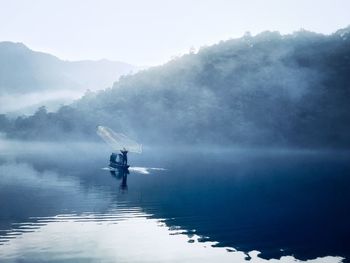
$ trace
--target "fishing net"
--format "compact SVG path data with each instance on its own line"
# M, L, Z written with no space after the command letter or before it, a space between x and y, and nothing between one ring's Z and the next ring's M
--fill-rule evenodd
M125 135L121 133L117 133L115 132L111 129L107 127L103 126L98 126L97 129L97 133L106 143L112 147L114 151L119 151L125 149L130 152L137 153L142 153L142 145L132 140Z

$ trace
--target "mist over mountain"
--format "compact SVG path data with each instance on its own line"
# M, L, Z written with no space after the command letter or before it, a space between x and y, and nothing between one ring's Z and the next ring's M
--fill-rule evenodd
M65 61L47 53L33 51L21 43L5 42L0 42L0 99L1 101L0 112L15 111L19 111L43 105L49 106L72 102L72 100L82 96L86 90L100 90L111 86L120 76L135 71L136 67L126 63L105 60L93 61Z
M290 35L281 35L277 32L265 32L253 37L249 33L241 38L221 42L213 46L201 48L197 53L190 53L161 66L139 72L134 75L123 77L108 90L88 94L70 106L61 107L56 113L48 113L45 108L41 108L33 115L12 120L3 115L0 119L1 129L8 137L46 140L50 139L95 138L95 125L105 125L125 133L141 142L147 143L210 144L244 146L274 146L322 148L345 148L350 146L350 28L346 28L329 35L324 35L302 30Z

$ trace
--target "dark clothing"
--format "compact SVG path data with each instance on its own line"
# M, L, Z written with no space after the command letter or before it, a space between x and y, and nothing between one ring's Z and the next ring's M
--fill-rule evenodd
M126 165L128 160L127 159L127 155L128 151L126 150L122 150L119 152L121 152L123 157L122 162L123 165Z

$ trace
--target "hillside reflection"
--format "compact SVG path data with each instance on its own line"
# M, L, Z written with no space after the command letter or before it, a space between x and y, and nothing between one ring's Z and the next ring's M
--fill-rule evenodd
M11 262L15 260L23 262L37 262L45 258L69 262L82 259L84 254L94 262L120 261L134 262L137 257L145 261L152 258L164 261L218 262L257 260L276 258L283 262L290 262L296 258L301 260L316 259L320 262L339 262L341 257L348 257L349 229L348 223L350 219L347 207L350 197L346 187L350 182L349 173L350 169L347 155L308 153L262 153L244 152L208 153L204 152L188 153L180 158L175 154L165 152L160 156L150 152L143 156L132 156L132 166L129 171L110 171L106 169L106 155L102 151L92 154L84 149L67 150L59 159L54 153L23 152L1 157L0 168L0 254L1 262ZM128 249L119 244L133 240ZM187 252L178 254L180 248ZM80 237L76 245L71 244Z

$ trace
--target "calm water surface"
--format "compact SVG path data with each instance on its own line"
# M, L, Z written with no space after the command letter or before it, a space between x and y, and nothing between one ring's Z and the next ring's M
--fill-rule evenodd
M260 151L194 149L188 150L164 150L146 149L142 155L130 155L130 174L112 173L106 169L109 153L102 145L68 145L16 143L3 142L1 146L0 165L0 262L247 262L292 262L296 259L311 262L346 262L350 256L350 217L349 206L350 164L348 154L304 151Z

